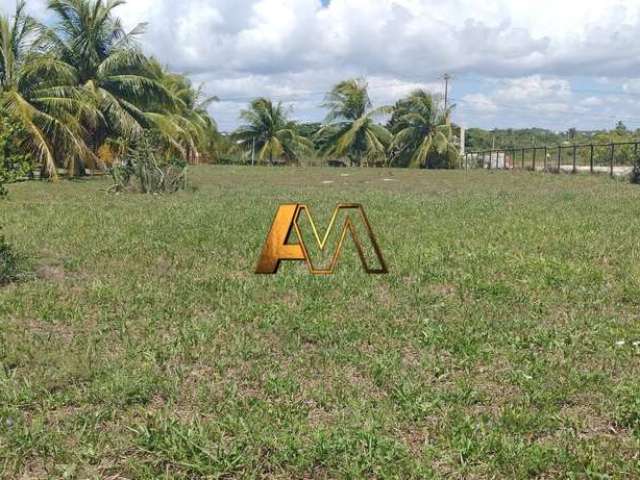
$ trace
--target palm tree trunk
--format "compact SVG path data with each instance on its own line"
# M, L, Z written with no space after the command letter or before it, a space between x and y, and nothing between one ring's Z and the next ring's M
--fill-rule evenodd
M81 177L86 176L86 168L85 163L83 159L79 157L74 163L74 169L73 176L76 177Z
M48 179L50 176L48 172L47 171L46 166L44 162L41 162L40 169L40 179Z

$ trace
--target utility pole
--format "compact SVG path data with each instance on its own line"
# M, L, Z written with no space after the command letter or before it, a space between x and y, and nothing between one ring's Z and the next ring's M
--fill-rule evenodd
M444 77L445 84L445 88L444 105L445 111L447 110L448 106L448 98L449 82L452 78L450 74L446 73L445 73L443 79Z
M444 79L445 83L444 102L445 122L446 124L450 124L449 112L448 113L449 101L449 81L453 79L453 77L449 74L447 73L446 72L442 78Z

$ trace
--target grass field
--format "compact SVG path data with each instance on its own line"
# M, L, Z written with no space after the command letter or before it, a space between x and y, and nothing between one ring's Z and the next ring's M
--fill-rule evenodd
M640 188L604 177L487 172L202 167L192 171L193 190L170 196L108 195L108 180L13 185L8 200L0 202L0 224L9 241L28 257L33 278L0 289L0 478L402 478L639 478L640 472ZM386 276L365 276L351 249L334 277L311 277L303 265L287 263L277 276L257 276L252 273L277 204L292 201L308 202L325 221L338 201L364 203L392 272Z

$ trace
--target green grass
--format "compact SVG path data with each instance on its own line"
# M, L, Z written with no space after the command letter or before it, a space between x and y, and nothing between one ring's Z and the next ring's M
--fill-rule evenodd
M0 203L0 223L8 240L31 261L32 278L0 289L0 478L530 478L637 478L640 468L640 188L603 177L515 173L205 167L192 171L194 190L170 196L108 195L108 180L12 185L9 199ZM252 273L277 204L290 201L308 202L324 222L338 201L364 203L392 272L386 276L366 276L351 248L334 277L311 277L303 265L287 263L277 276L257 276Z

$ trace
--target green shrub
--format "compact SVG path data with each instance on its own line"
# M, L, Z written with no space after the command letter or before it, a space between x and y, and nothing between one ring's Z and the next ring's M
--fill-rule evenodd
M167 158L158 150L152 147L152 140L145 136L128 153L121 164L112 168L111 173L114 183L112 190L117 192L128 191L138 191L142 193L173 193L186 188L187 163L182 160L174 158Z
M21 178L27 176L32 172L34 163L33 157L29 154L25 152L24 146L27 136L25 131L22 127L8 119L5 113L0 112L0 196L6 195L6 184L14 182Z
M430 169L454 169L459 167L460 160L458 155L452 150L442 153L435 151L431 152L427 157L425 168Z

